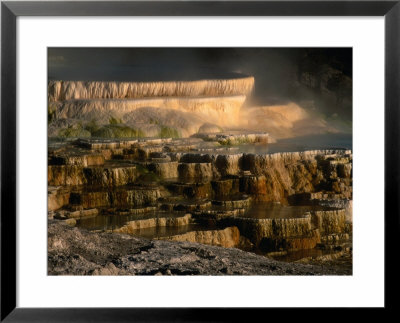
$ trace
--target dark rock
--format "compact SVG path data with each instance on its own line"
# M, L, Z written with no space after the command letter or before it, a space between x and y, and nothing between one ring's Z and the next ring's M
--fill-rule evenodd
M315 265L278 262L269 258L233 248L225 248L186 242L152 241L121 234L103 233L94 233L76 228L72 228L58 221L50 220L48 228L48 275L154 275L158 274L187 275L337 275L351 274L351 271L346 271L341 269Z

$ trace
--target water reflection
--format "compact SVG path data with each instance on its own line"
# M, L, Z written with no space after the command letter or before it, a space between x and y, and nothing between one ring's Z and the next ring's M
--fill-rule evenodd
M154 218L171 218L184 216L186 212L174 211L154 211L141 214L101 214L97 216L88 218L84 218L77 220L77 226L94 231L111 231L120 228L130 221ZM245 209L244 214L239 217L252 218L275 218L279 219L286 218L296 218L303 217L306 213L311 211L330 210L335 208L319 206L287 206L274 203L261 202L254 203L249 207ZM130 234L140 237L150 239L157 239L169 236L178 235L193 231L204 231L209 230L222 229L223 227L214 221L199 221L202 223L191 223L187 225L172 227L154 227L135 230ZM331 253L329 250L311 249L284 252L271 255L259 249L247 249L243 247L245 251L251 251L261 255L268 256L280 261L291 262L310 257L319 257ZM221 213L225 209L214 205L212 209L216 211L220 209Z
M101 231L113 230L121 227L130 221L137 220L155 218L174 218L184 216L186 212L176 211L153 211L141 214L120 214L114 213L104 214L100 214L94 217L80 218L82 219L77 220L77 226L90 230ZM240 217L253 218L296 218L303 217L305 213L312 211L329 210L333 210L334 208L319 206L288 206L272 203L261 202L252 204L250 207L246 208L244 214ZM184 228L179 232L185 232L191 229L199 229L208 230L213 229L208 226L201 226L197 224L193 224ZM152 238L151 233L158 234L159 232L150 230L145 232L146 237ZM225 208L218 206L213 206L213 209L223 211Z
M151 239L159 239L159 238L171 236L183 234L192 231L212 230L216 228L208 226L192 223L187 225L174 227L155 227L147 228L143 229L133 230L132 235L137 236L144 238Z
M137 220L153 218L166 217L177 217L185 215L183 212L166 212L158 211L156 212L150 212L142 214L130 214L126 215L114 214L100 214L94 217L80 218L82 219L77 220L77 226L89 230L98 231L102 231L113 230L121 227L130 221Z
M333 210L334 208L319 206L286 206L274 203L255 203L250 206L245 212L243 217L252 218L257 218L261 219L266 218L297 218L302 217L308 212L312 211Z

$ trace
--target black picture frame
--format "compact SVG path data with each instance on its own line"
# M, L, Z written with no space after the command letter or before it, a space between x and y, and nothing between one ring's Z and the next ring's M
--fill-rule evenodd
M16 1L2 1L1 6L1 321L10 322L83 322L87 321L108 322L146 321L150 322L223 321L237 321L244 315L255 319L261 315L265 315L265 309L216 308L212 309L155 308L61 308L57 309L43 308L16 308L16 271L16 119L16 19L20 16L384 16L385 22L385 184L385 310L396 309L396 297L391 293L399 284L399 275L395 272L397 267L391 265L398 251L396 239L399 235L399 147L400 67L400 0L393 1L100 1L59 2L53 1L34 2ZM333 317L337 312L330 311Z

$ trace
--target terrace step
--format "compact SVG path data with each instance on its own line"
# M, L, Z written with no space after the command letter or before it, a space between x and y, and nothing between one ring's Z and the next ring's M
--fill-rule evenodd
M85 185L106 187L113 186L120 186L134 183L137 177L136 166L128 163L114 162L108 161L107 163L99 166L66 165L48 165L48 185L53 186Z
M185 198L196 199L208 199L213 196L213 192L212 187L210 182L200 183L195 182L193 183L165 183L165 187L174 195L184 196Z
M68 151L57 153L53 153L55 154L49 156L48 165L69 165L82 166L86 167L88 166L103 165L105 160L103 155L99 153L92 153L84 151L74 150L76 151Z
M228 227L228 228L217 230L210 230L200 231L202 230L194 231L190 231L183 234L170 236L161 238L162 240L177 241L185 241L198 243L218 246L230 248L238 246L240 241L240 233L237 227Z
M187 226L191 221L191 214L186 214L180 217L157 217L130 221L123 226L117 229L113 230L113 232L118 233L133 234L139 230L151 228L162 227L170 227Z
M98 215L100 211L96 208L92 208L94 209L84 209L72 210L64 209L60 210L55 213L54 218L59 219L74 219L90 217L94 217Z
M218 176L218 174L213 164L213 163L204 162L200 163L179 163L178 168L178 176L181 181L193 180L196 179L204 181L205 180L209 180Z
M183 211L190 212L204 210L211 208L212 205L210 200L204 199L183 199L180 197L178 197L174 199L169 198L164 201L159 202L158 205L159 209L165 211Z
M238 196L234 196L227 198L219 200L213 200L212 203L214 205L220 206L224 208L231 208L229 209L236 208L245 208L250 206L252 200L250 196L244 195L236 195Z
M258 247L262 250L268 252L280 250L285 250L290 251L302 249L312 249L316 247L321 241L321 237L318 229L313 229L315 230L311 230L309 234L305 235L289 237L274 237L262 238Z
M59 186L53 187L55 186L48 186L48 210L49 212L54 211L61 208L69 203L70 193L71 192L67 189Z
M147 162L143 164L147 169L163 179L169 179L178 178L178 162L176 161L164 160L165 161L157 160L155 159L157 158L152 158L151 162Z
M110 190L75 190L71 192L69 203L72 205L81 205L85 208L110 207L127 207L129 208L139 206L154 205L160 197L166 196L167 192L161 187L126 186L128 187L121 186Z

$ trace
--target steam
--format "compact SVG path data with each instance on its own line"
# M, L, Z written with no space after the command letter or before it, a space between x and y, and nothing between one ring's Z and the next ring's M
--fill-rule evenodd
M244 120L242 126L248 129L259 131L266 131L275 139L289 138L293 137L304 136L312 134L318 134L335 133L339 132L336 128L330 125L322 118L305 109L293 102L289 102L288 104L267 106L246 107L241 110L241 115L240 120Z

